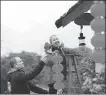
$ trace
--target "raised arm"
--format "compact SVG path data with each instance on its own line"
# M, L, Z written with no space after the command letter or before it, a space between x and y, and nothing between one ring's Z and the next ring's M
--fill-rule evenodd
M62 49L65 54L70 54L78 56L82 56L82 54L76 49L68 48L64 48Z
M35 68L31 71L29 73L25 73L24 72L22 73L21 71L17 77L17 79L23 81L27 81L31 80L37 76L42 70L45 64L47 59L46 58L46 57L42 58L41 59L41 60L37 66L35 66Z
M31 80L37 76L42 70L44 66L45 63L43 61L39 61L41 62L31 71L27 73L22 72L24 73L22 73L21 71L17 77L18 80L25 81Z

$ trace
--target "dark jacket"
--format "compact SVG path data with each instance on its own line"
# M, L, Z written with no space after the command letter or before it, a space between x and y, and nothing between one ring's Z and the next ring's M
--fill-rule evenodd
M32 80L34 78L40 73L44 66L44 62L41 61L33 70L28 73L24 73L26 72L23 70L17 70L13 72L10 72L8 75L8 80L11 84L11 94L30 94L30 90L32 89L32 86L29 85L29 80Z

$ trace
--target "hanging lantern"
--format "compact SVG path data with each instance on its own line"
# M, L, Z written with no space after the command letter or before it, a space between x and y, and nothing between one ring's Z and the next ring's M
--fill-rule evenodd
M91 12L92 16L96 17L100 16L98 17L102 16L105 17L105 3L102 3L98 2L94 4L91 6Z
M85 36L84 38L83 33L80 33L80 37L78 37L79 41L79 46L83 46L86 45L85 42Z
M97 19L92 20L91 25L90 23L92 30L94 30L95 32L99 32L99 33L103 31L105 31L105 19L95 18Z
M54 84L54 88L57 90L62 89L65 87L63 82L57 82Z
M99 50L95 49L91 57L96 63L105 63L105 49L101 49Z
M105 31L105 19L95 18L97 19L92 20L90 24L93 31L95 31L97 33L101 33L99 32Z
M51 57L51 61L54 63L60 63L64 60L63 59L60 55L55 55Z
M95 47L100 47L105 48L105 34L96 34L92 37L91 42L91 44Z
M63 70L63 66L60 64L54 64L52 67L52 71L54 72L58 72L58 73L62 71Z
M54 73L52 77L53 81L60 82L64 79L64 77L62 73L56 73L55 75Z
M85 37L84 37L82 32L83 26L84 25L80 25L81 31L79 38L78 36L79 42L79 46L83 46L86 45L85 42Z

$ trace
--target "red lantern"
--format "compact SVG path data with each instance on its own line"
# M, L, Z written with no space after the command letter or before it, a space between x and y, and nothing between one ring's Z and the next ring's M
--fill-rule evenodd
M90 24L92 29L93 30L97 33L99 33L103 31L105 31L105 19L95 18L97 19L92 20Z
M61 63L63 60L62 56L58 55L55 55L51 57L51 61L55 63Z
M56 73L55 75L54 73L52 77L53 81L60 82L64 79L64 77L62 73Z
M60 64L54 64L52 67L52 71L54 72L58 72L59 73L63 70L63 66Z
M100 47L105 48L105 34L96 34L92 37L91 42L91 44L95 47Z
M54 84L54 88L57 90L62 89L65 87L63 82L57 82Z
M105 63L105 50L103 49L99 50L94 50L94 51L91 57L96 63Z
M105 17L105 3L99 3L101 2L97 3L96 3L91 6L91 12L92 16L96 17L100 17L101 16Z

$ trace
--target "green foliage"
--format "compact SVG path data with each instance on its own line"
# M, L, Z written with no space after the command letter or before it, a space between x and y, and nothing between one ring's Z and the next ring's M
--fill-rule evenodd
M78 62L77 66L78 64L78 69L80 76L82 84L82 90L83 90L85 94L91 94L89 93L95 94L93 93L98 94L104 94L105 92L105 71L98 75L101 77L98 78L95 72L95 61L90 58L92 53L90 49L85 47L81 47L76 49L79 53L80 54L83 56L77 57L77 62ZM92 80L97 79L94 81Z
M6 79L7 73L8 72L10 68L9 61L11 58L16 56L20 57L23 61L25 65L26 69L26 71L28 71L32 70L33 67L38 64L40 60L40 56L38 54L30 52L26 52L24 51L20 53L12 53L7 57L3 56L5 57L1 57L1 74L4 79ZM77 61L78 63L77 65L81 80L82 80L82 85L85 81L85 79L83 79L84 75L83 75L86 71L87 73L87 78L89 75L94 76L95 72L95 62L90 58L91 52L91 50L90 49L85 47L86 48L82 47L84 48L77 48L76 51L78 51L81 56L77 57ZM46 82L49 81L51 73L50 75L50 70L49 66L50 68L52 64L47 64L38 76L34 79L31 81L35 84L37 83L41 83L41 84ZM73 85L78 86L78 81L75 74L74 76L73 74ZM104 74L104 71L101 75L101 76L104 82L105 72ZM92 91L96 91L93 89L92 87ZM103 88L102 92L104 92L103 90L105 89ZM95 89L99 89L99 85L98 88ZM104 84L103 82L102 85ZM98 93L100 92L95 92ZM49 63L51 63L50 61Z
M26 71L28 71L32 70L32 66L33 68L37 63L38 65L39 59L40 61L40 56L39 55L35 53L31 53L23 51L24 52L18 53L9 53L11 54L7 57L3 56L5 57L1 57L1 65L0 63L1 67L1 73L2 77L3 77L7 78L6 77L8 70L9 72L10 66L9 62L12 57L16 57L16 56L20 57L23 61L25 65L26 69Z

